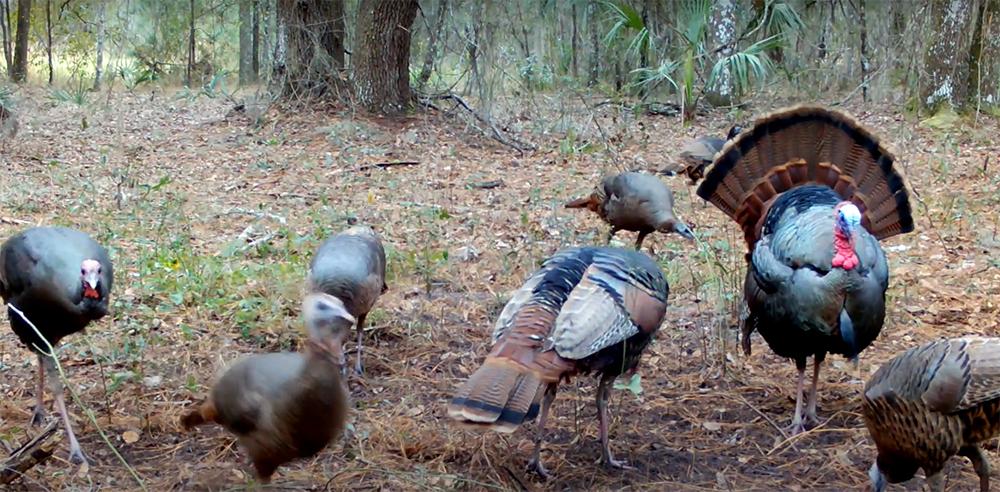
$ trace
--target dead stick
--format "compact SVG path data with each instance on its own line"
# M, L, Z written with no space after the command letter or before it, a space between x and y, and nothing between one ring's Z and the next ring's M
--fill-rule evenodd
M45 429L39 434L14 451L0 465L0 484L8 484L23 475L31 468L42 463L52 455L61 440L58 420L51 420Z

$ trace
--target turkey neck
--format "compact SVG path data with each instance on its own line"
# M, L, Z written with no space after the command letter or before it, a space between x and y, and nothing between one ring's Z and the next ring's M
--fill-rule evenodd
M293 392L287 400L285 411L293 428L305 428L316 429L306 439L321 448L342 428L346 418L348 397L341 378L339 365L332 355L315 347L311 343L307 346L305 355L306 361L299 379ZM314 452L318 450L305 449Z

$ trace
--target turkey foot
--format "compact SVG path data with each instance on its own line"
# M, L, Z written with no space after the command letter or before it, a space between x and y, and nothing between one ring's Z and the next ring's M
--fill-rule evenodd
M46 421L47 417L47 413L43 405L38 404L34 407L31 420L31 425L35 427L39 427Z
M636 468L627 464L627 462L623 460L616 460L613 456L608 449L607 455L602 456L601 462L607 467L612 469L629 470L636 470Z
M36 404L34 407L31 422L31 426L40 426L45 422L47 415L44 404L44 396L45 384L44 379L46 367L45 369L45 360L39 355L38 381L36 391Z
M534 439L534 448L532 457L527 466L527 469L536 473L545 480L551 479L551 475L541 462L540 456L541 446L544 436L544 431L551 405L555 397L557 388L557 384L553 383L547 386L542 400L540 418L539 418Z
M535 473L540 476L544 480L548 480L552 478L552 476L548 470L543 465L538 457L533 457L529 462L527 466L527 470Z

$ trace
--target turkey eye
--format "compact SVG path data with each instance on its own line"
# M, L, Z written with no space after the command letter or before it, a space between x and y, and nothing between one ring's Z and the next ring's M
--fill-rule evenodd
M85 275L86 273L87 272L83 269L81 269L81 275Z

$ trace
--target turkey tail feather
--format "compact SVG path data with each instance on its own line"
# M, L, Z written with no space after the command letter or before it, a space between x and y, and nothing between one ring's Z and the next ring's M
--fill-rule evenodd
M712 203L740 224L751 245L759 235L760 224L770 204L778 194L803 184L824 184L833 189L846 200L852 200L863 213L863 224L878 240L912 231L914 226L907 192L902 177L893 167L894 157L870 131L849 115L818 106L802 105L776 111L757 120L752 128L741 133L722 148L698 190L698 195Z
M468 424L488 427L499 432L511 433L524 422L533 420L538 414L539 404L545 385L539 377L522 367L504 359L490 358L459 388L448 407L448 413L450 417Z

